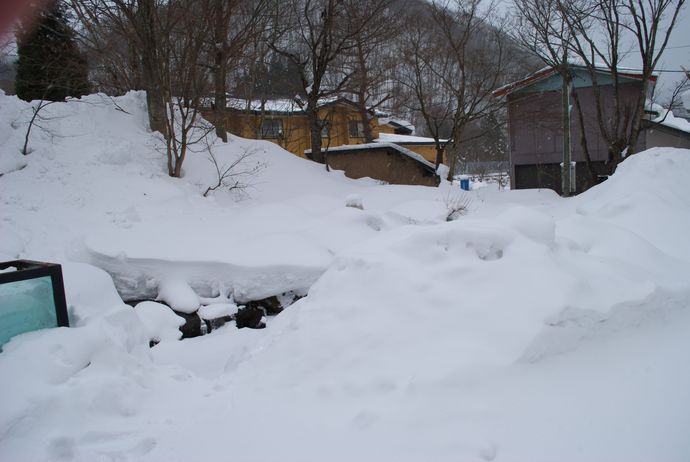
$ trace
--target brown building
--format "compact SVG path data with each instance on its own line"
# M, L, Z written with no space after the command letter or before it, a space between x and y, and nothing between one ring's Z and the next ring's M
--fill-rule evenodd
M435 142L433 138L399 134L393 134L383 130L385 126L380 126L380 131L379 138L373 141L383 143L393 143L418 154L428 161L435 164L436 158L436 149ZM449 140L442 139L440 142L445 145Z
M241 137L253 139L263 139L274 142L297 156L305 157L305 151L311 149L311 143L308 117L301 105L295 99L282 99L261 101L255 100L230 99L228 103L227 126L230 132ZM334 146L365 143L363 125L356 104L346 98L333 98L319 103L319 118L327 123L322 132L322 146L324 150ZM374 137L378 137L380 129L376 115L372 114L370 122ZM209 120L214 120L210 110L202 114ZM394 127L383 128L392 132Z
M305 151L312 149L308 119L304 110L295 99L254 100L230 99L228 103L227 126L230 132L244 138L269 140L298 156L305 157ZM365 143L364 132L359 111L355 103L345 98L333 98L322 102L319 107L319 117L327 122L322 134L322 150L340 146ZM433 139L413 136L414 126L404 120L390 117L387 113L371 112L369 121L375 141L395 143L421 155L428 160L435 161L435 149ZM210 109L203 112L204 117L213 121L213 115Z
M665 118L661 115L657 113L652 113L654 119L643 121L643 130L640 135L639 145L646 146L646 148L655 147L670 147L690 149L690 122L684 119L677 118L671 113Z
M493 92L496 97L506 97L508 109L508 136L511 170L511 187L515 189L538 188L549 188L561 193L561 164L563 160L563 146L561 76L553 69L545 69ZM594 93L589 72L582 66L572 66L573 86L578 95L584 117L584 129L591 161L591 169L587 167L585 155L580 142L582 132L575 110L571 117L571 158L575 165L575 176L576 192L580 192L606 178L611 172L608 161L608 145L601 135L597 120ZM640 136L636 151L659 146L686 146L690 139L688 134L651 121L645 121L645 129ZM642 84L640 75L633 73L619 74L619 90L623 101L635 102ZM609 72L602 70L596 77L603 101L613 101L613 80ZM597 177L592 178L592 169Z
M322 134L322 149L327 153L329 167L339 170L344 170L347 176L353 178L371 177L394 184L438 185L439 181L434 168L435 151L432 139L411 136L415 127L403 120L391 118L386 114L371 111L369 121L375 142L381 142L376 146L369 144L367 149L355 149L365 143L364 130L357 104L345 98L334 98L322 102L319 106L319 118L326 122ZM296 99L253 101L230 98L228 102L227 125L229 132L245 138L269 140L300 157L309 158L311 150L311 138L307 114ZM214 119L210 109L202 112L208 120Z
M436 173L434 164L426 160L420 155L393 143L371 143L367 144L342 146L329 149L326 160L329 167L335 170L342 170L347 177L355 179L367 177L377 179L392 184L401 184L431 186L438 186L440 179Z

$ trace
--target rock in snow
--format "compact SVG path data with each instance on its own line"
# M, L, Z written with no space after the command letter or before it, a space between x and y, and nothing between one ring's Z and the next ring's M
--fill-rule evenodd
M253 305L249 305L241 308L236 312L235 319L237 328L249 328L256 329L265 327L264 312L261 308Z

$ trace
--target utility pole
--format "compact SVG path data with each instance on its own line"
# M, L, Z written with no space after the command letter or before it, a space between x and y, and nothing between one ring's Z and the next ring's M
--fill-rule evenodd
M570 196L573 191L572 184L573 179L571 176L571 127L570 116L571 108L570 99L572 88L572 79L569 73L567 59L564 62L565 70L561 73L562 85L562 113L563 135L563 151L562 176L562 195L565 197Z

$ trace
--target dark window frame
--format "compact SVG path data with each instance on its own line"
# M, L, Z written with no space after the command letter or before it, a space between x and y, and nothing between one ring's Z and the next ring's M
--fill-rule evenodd
M282 139L284 131L283 128L283 118L266 118L261 121L260 132L262 139Z
M348 125L348 132L350 137L355 138L364 138L364 123L359 120L349 120Z

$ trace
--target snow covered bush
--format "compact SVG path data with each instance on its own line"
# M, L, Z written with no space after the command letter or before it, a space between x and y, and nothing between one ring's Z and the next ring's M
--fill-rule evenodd
M346 207L350 207L355 208L362 210L364 209L363 204L362 198L360 195L356 194L352 194L346 197Z
M450 188L444 200L447 212L446 221L452 221L463 215L467 212L471 202L470 196L462 191L455 188Z

